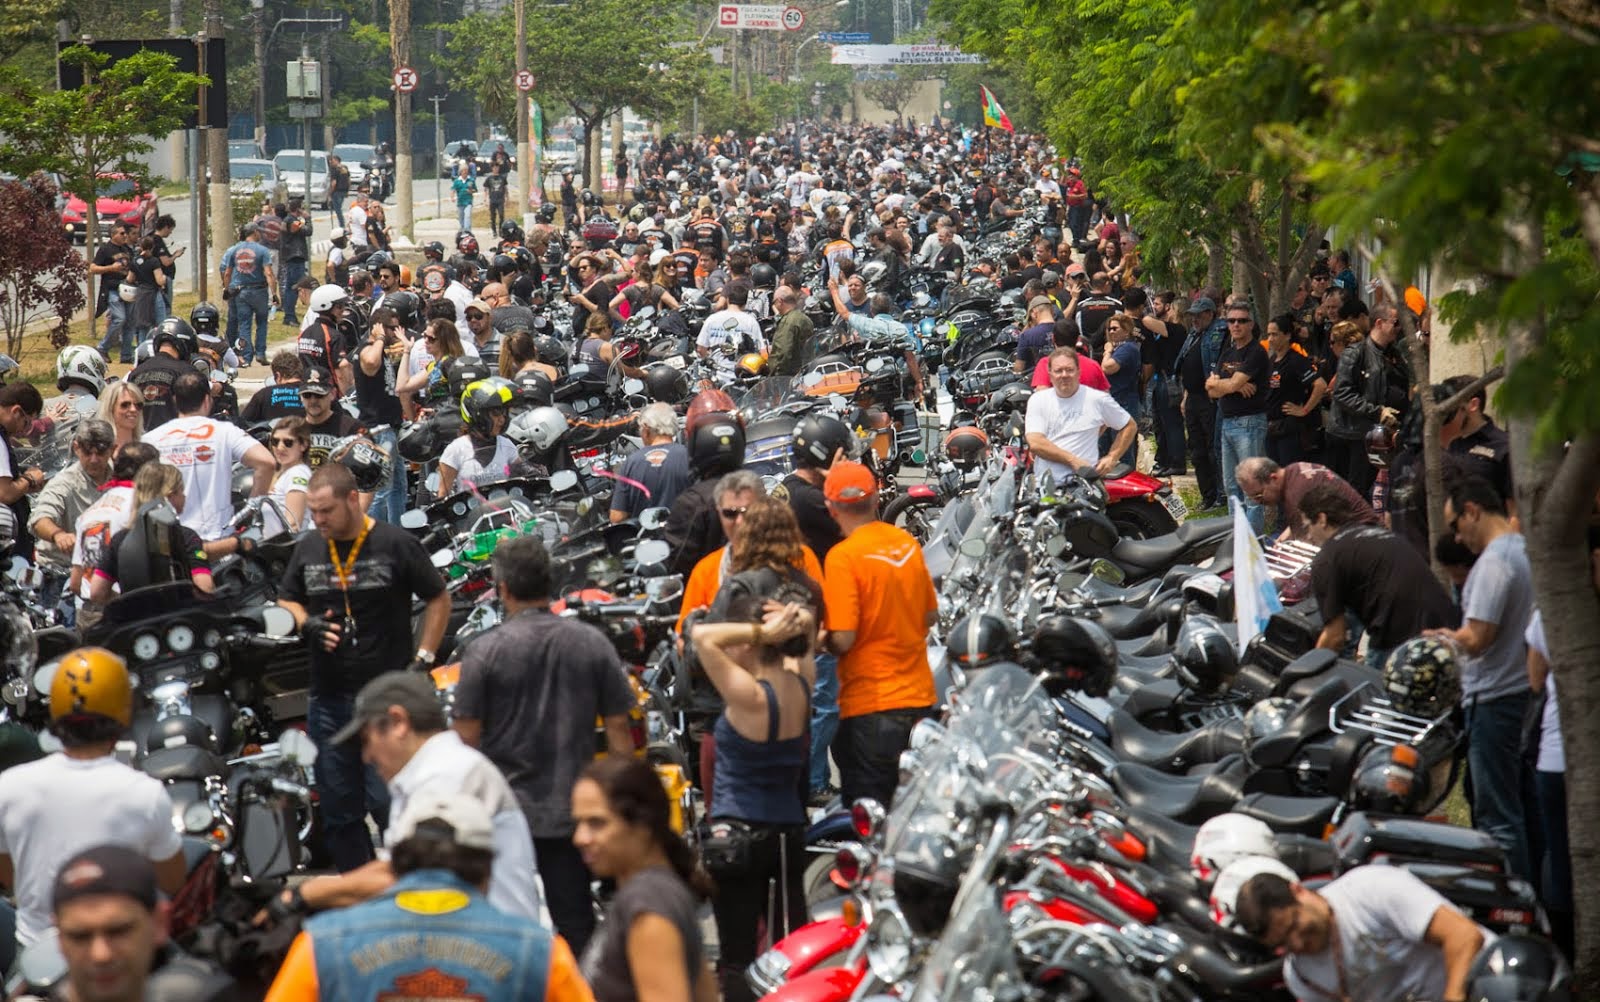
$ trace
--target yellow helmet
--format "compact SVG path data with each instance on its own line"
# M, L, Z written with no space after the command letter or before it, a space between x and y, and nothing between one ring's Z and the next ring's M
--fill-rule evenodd
M752 376L764 375L767 370L768 359L766 355L758 352L744 354L739 360L737 366L742 374Z
M131 724L133 704L131 683L124 660L109 650L99 647L82 647L61 658L51 683L50 696L50 714L52 722L74 715L92 714L111 719L126 727Z

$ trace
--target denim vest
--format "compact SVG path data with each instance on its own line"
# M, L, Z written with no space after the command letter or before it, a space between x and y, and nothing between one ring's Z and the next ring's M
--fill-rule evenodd
M1184 344L1181 348L1174 363L1174 372L1179 369L1184 358L1198 346L1201 353L1202 366L1207 375L1214 372L1224 343L1227 337L1227 326L1225 320L1217 319L1204 330L1193 330L1188 333Z
M491 908L483 894L446 870L421 870L406 875L381 896L356 906L319 915L306 922L305 929L312 941L319 995L325 999L371 999L388 997L469 998L486 1002L521 1002L545 998L551 947L549 931Z

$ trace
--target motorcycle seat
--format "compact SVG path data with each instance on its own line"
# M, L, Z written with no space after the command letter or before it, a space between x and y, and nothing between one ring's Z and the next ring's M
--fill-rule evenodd
M1243 796L1239 786L1242 759L1223 769L1199 776L1173 776L1151 767L1131 762L1120 763L1112 769L1109 777L1118 794L1131 805L1151 810L1184 823L1199 823L1216 814L1225 812Z
M1119 659L1119 666L1113 682L1114 690L1130 695L1147 686L1152 686L1168 680L1146 668L1131 664Z
M1231 533L1234 524L1229 517L1188 520L1174 532L1144 540L1121 539L1113 550L1112 557L1118 564L1148 570L1160 569L1176 562L1177 558L1188 549L1201 544L1220 540Z
M1338 852L1331 842L1309 835L1290 832L1276 833L1274 840L1280 860L1302 877L1311 877L1333 873L1339 866Z
M1261 820L1275 831L1321 836L1341 804L1337 797L1299 797L1257 793L1245 796L1232 807L1233 811Z
M1166 619L1163 604L1152 606L1117 605L1100 608L1097 612L1097 623L1115 638L1130 639L1151 636L1163 630Z
M203 780L209 776L227 777L228 771L227 762L207 749L190 745L154 749L146 755L140 767L144 773L164 782L175 780Z
M1199 826L1181 823L1155 811L1129 807L1125 813L1131 831L1144 842L1146 849L1146 861L1162 869L1186 872L1190 865L1194 842Z
M1297 657L1284 667L1279 677L1281 686L1288 686L1301 679L1320 674L1330 668L1337 659L1337 653L1331 650L1317 648L1307 652Z
M1144 607L1162 589L1163 581L1157 578L1152 578L1131 586L1123 587L1109 584L1089 575L1075 590L1086 596L1100 599L1115 598L1127 606Z
M1171 647L1164 632L1145 637L1129 639L1114 639L1120 658L1129 656L1145 658L1164 657L1170 652Z
M1182 694L1182 685L1174 678L1157 678L1142 684L1133 686L1131 690L1124 690L1119 686L1114 687L1114 691L1123 691L1127 694L1120 704L1121 708L1135 718L1142 719L1152 714L1169 711Z
M1181 772L1197 762L1212 762L1242 749L1243 724L1241 719L1223 719L1184 733L1161 733L1145 727L1124 711L1115 709L1105 721L1111 736L1111 746L1123 760L1157 768L1164 772Z

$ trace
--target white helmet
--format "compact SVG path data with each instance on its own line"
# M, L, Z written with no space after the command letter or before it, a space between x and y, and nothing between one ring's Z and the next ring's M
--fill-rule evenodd
M347 236L346 230L341 227L334 227L329 234L329 241L337 241Z
M56 367L58 389L65 390L70 383L78 383L98 394L105 387L106 365L98 351L88 345L74 345L64 348L58 355Z
M1198 881L1207 882L1212 880L1232 862L1247 857L1260 856L1276 858L1278 854L1272 831L1268 825L1258 819L1237 813L1224 813L1210 819L1200 826L1195 838L1191 858L1191 869Z
M559 409L551 406L540 406L527 411L517 416L507 428L507 435L519 445L525 445L542 453L555 445L568 430L568 421Z
M330 311L337 305L348 302L348 296L344 288L330 284L325 284L315 289L311 294L309 301L309 309L314 313L325 313Z
M1281 877L1292 884L1298 883L1300 878L1285 864L1274 857L1251 856L1237 860L1230 864L1218 875L1210 897L1212 919L1220 926L1229 931L1241 934L1245 931L1237 925L1235 916L1238 896L1243 886L1256 876L1270 873Z

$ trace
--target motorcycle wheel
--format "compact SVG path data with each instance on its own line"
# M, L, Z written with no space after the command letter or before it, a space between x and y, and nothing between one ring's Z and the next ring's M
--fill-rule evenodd
M884 509L881 517L886 523L900 527L915 537L920 544L926 544L945 504L944 499L936 497L926 498L903 494L890 502Z
M808 915L813 914L817 906L837 899L847 893L833 882L832 875L836 862L835 855L829 854L817 854L806 869L803 880L805 890Z
M1178 526L1174 518L1162 505L1140 499L1119 502L1108 506L1106 513L1117 529L1120 536L1125 539L1147 539L1175 532Z

